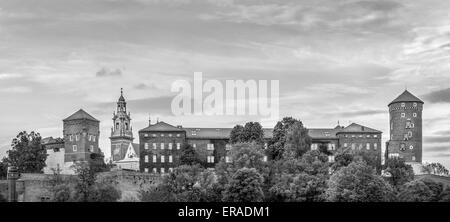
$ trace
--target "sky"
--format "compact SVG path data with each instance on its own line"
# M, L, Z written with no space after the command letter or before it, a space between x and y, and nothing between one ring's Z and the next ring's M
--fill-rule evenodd
M112 116L122 87L131 113L134 134L148 125L148 118L188 127L230 127L250 121L261 121L264 127L273 127L276 120L265 120L260 116L173 116L170 104L176 93L171 92L171 84L178 79L192 80L194 72L203 72L203 79L228 80L280 80L280 117L292 116L301 120L309 128L329 128L354 122L383 131L383 143L389 135L389 118L387 105L407 88L425 102L423 116L423 162L440 162L450 169L450 13L450 1L426 0L406 1L402 0L370 1L344 0L288 0L284 1L266 0L166 0L37 0L0 0L0 155L5 155L13 138L21 131L37 131L43 136L62 137L62 120L81 108L100 120L100 147L109 157Z

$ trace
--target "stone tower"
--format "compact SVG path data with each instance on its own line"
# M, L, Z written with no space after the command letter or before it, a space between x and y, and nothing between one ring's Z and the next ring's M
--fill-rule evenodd
M113 112L113 126L111 129L111 138L110 136L111 144L111 156L113 161L122 160L125 156L127 150L130 143L132 143L134 138L133 138L130 113L127 113L126 102L123 96L123 91L121 88L121 94L117 103L117 108L116 112Z
M388 105L390 118L390 139L387 144L388 157L398 157L402 158L407 162L415 162L422 163L422 111L424 102L406 90Z
M99 129L99 125L100 121L96 119L86 112L81 109L76 112L70 116L63 120L63 125L64 145L65 151L64 158L64 162L85 161L91 160L91 153L101 153L98 142L100 133Z

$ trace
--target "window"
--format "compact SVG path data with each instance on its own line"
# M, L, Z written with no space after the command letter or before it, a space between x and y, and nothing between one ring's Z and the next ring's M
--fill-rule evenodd
M403 118L407 115L405 113L401 113L401 117Z
M267 149L268 148L268 144L266 143L264 143L264 149Z
M148 143L146 143L144 145L146 150L147 148L148 150Z
M160 145L161 150L164 150L164 143L161 143L161 147Z
M76 135L76 141L80 140L79 139L79 135Z
M159 135L162 137L164 137L164 134Z
M377 143L374 143L373 146L374 146L374 150L377 150Z
M164 163L165 161L165 156L163 155L161 155L161 163Z
M225 157L225 162L227 163L231 163L231 158L228 156Z
M417 103L413 103L413 106L416 107L417 107Z
M94 146L92 145L90 145L90 152L94 152Z
M366 135L367 138L370 138L370 135Z
M168 145L168 149L171 150L172 150L172 143L169 143Z
M356 135L352 135L352 138L356 137L354 136Z
M93 142L97 141L96 140L96 136L94 134L93 136Z
M157 135L156 134L152 134L152 137L156 137Z
M264 162L267 162L267 156L264 156L263 159Z
M151 162L156 163L157 161L157 156L155 155L153 155L153 161Z
M414 149L414 146L412 145L410 145L409 149L412 150Z
M401 103L401 107L405 107L405 103Z
M148 137L148 134L144 134L144 137Z
M196 144L195 143L192 145L194 149L195 147L196 149Z
M77 145L73 145L73 151L77 151Z
M413 113L413 117L417 117L417 113Z
M177 143L177 150L181 149L180 148L180 143Z
M155 143L152 144L153 148L153 149L157 149L157 144Z
M172 163L173 160L171 154L169 157L169 161L168 159L169 163Z
M389 158L398 158L399 157L399 153L389 153Z
M359 143L359 150L362 150L363 146L362 142L360 145Z
M73 141L73 136L71 135L69 135L69 140L72 141Z
M335 162L335 158L332 154L331 156L328 156L328 161L332 163L333 162Z
M208 145L207 143L207 150L214 150L214 144L209 143Z
M145 155L145 163L148 163L148 155Z
M231 144L226 144L226 150L231 150L231 146L232 148Z
M173 168L168 168L168 170L171 174L173 172Z
M175 135L178 137L180 137L180 134Z
M374 138L378 138L378 135L374 135Z
M144 170L147 174L148 172L148 168L144 168Z
M410 130L408 133L408 137L411 138L412 136L412 132Z
M210 163L214 163L214 156L208 156L207 158L207 162Z
M317 150L318 148L318 144L314 144L316 143L312 144L311 145L311 150Z
M163 174L165 173L165 168L160 168L160 173Z
M328 144L327 145L327 149L330 150L334 150L334 144L330 143Z
M358 136L361 138L364 136L362 134Z
M172 137L172 134L169 134L169 137Z
M412 161L415 161L416 160L415 156L412 156Z
M91 141L92 135L88 135L88 141Z
M355 150L356 148L356 144L352 143L351 148L352 146L352 150Z
M345 149L348 145L347 143L344 143L344 144Z
M157 169L155 168L153 168L152 171L153 173L157 173Z

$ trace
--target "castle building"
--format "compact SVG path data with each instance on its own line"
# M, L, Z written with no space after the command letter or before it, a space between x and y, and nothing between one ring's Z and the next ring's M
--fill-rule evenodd
M63 120L63 138L58 138L54 139L51 137L44 138L41 143L46 147L48 156L46 162L46 166L44 169L44 173L48 174L52 174L54 170L60 170L62 174L74 174L73 169L70 168L76 161L92 161L92 153L102 154L99 145L98 139L100 135L99 126L100 121L96 119L82 109L81 109Z
M112 162L122 169L138 170L139 145L133 142L134 139L132 131L131 120L131 115L129 111L127 114L127 104L125 99L123 95L123 89L121 89L121 94L118 100L116 110L113 114L113 125L111 128L111 134L110 138L111 144L111 158Z
M181 126L174 126L164 122L160 121L152 125L149 121L149 126L139 131L140 149L139 163L141 172L160 173L167 173L171 171L180 164L181 146L185 143L189 143L205 161L208 168L213 168L222 158L227 162L231 161L227 153L230 149L229 138L232 128L184 128ZM309 134L312 138L311 150L315 150L324 145L333 154L329 156L329 161L334 162L334 153L340 148L355 151L365 151L375 153L381 165L381 136L382 132L354 123L346 127L338 126L334 128L324 129L309 129ZM264 128L265 150L267 147L267 143L272 136L273 129ZM263 158L267 161L267 157Z
M386 144L388 157L396 157L404 159L408 163L422 163L422 111L424 102L406 90L389 104L390 128L390 139Z

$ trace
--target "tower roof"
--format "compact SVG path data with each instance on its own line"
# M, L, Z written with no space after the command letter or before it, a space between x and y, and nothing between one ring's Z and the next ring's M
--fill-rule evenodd
M100 121L96 119L82 109L79 110L62 121L74 120L85 119L100 122Z
M416 102L421 103L423 104L424 102L412 94L407 90L406 90L388 105L389 106L394 103L407 102Z
M121 101L125 102L125 98L123 96L123 88L121 88L121 94L119 98L119 101Z

